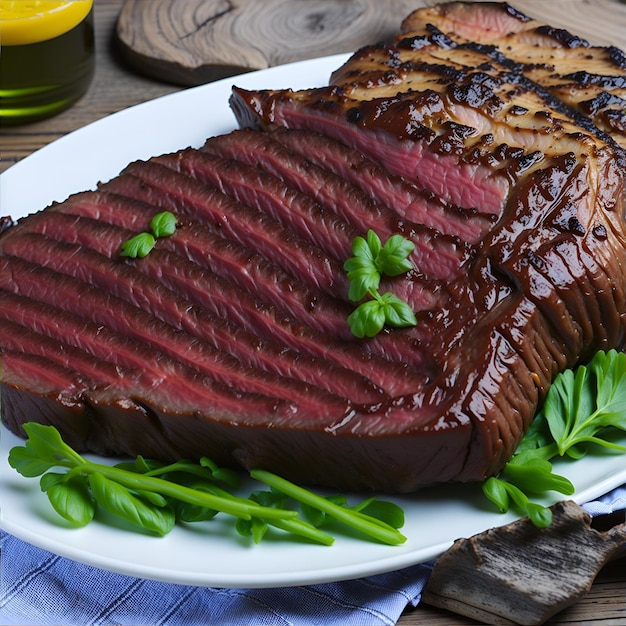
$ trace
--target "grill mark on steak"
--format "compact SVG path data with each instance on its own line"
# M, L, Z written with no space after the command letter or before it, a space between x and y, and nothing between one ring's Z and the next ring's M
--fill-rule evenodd
M326 210L311 198L284 184L277 178L238 161L227 160L194 150L187 150L179 154L178 164L182 170L206 184L217 186L220 190L246 205L266 213L285 227L294 231L312 245L319 247L328 257L342 263L351 255L351 241L367 229L367 224L350 223L333 212ZM447 279L456 274L472 252L459 240L422 227L409 228L398 222L395 232L401 232L410 237L416 246L411 258L418 271L429 278ZM172 164L172 158L165 157L166 164Z
M323 250L330 257L340 262L350 255L350 242L358 233L343 220L324 210L316 203L294 190L281 184L274 178L264 174L255 168L249 168L235 161L217 158L209 154L191 150L180 154L179 162L182 170L206 184L214 185L223 192L244 204L266 213L281 224L285 228L293 230L301 237Z
M511 9L506 3L486 2L475 8L463 2L447 2L433 7L418 9L403 20L402 27L403 36L412 38L423 37L422 46L438 42L441 37L446 37L448 48L483 45L483 50L494 60L509 67L545 88L571 109L583 114L577 118L581 122L587 115L598 129L610 135L622 148L626 150L626 65L624 53L613 46L603 47L593 46L583 39L563 29L556 29Z
M459 163L458 157L427 147L433 144L437 134L419 121L420 115L416 113L416 121L411 118L418 109L408 95L389 98L380 98L375 101L356 100L345 95L345 89L333 86L294 93L249 92L240 88L234 88L231 98L231 105L242 127L258 127L271 129L278 126L306 129L323 133L334 139L340 139L380 165L450 202L465 208L500 214L509 185L504 178L493 178L494 169L478 163ZM458 148L459 144L447 128L439 127L439 132ZM264 119L254 111L267 113ZM410 141L396 140L397 135ZM435 147L443 146L440 140Z
M189 241L185 236L183 228L164 244L180 254L160 249L154 250L149 257L124 269L144 273L186 300L178 305L178 313L169 312L168 322L212 343L216 348L229 352L249 365L300 379L361 403L380 399L381 391L394 395L408 392L423 382L423 375L389 361L387 354L382 358L363 352L354 341L349 347L334 340L329 347L328 333L322 335L296 320L288 320L270 304L278 295L258 293L269 303L264 306L247 291L234 285L230 272L223 278L212 272L208 274L187 258ZM82 216L56 213L53 219L30 221L30 231L41 233L60 241L86 246L108 257L117 257L122 242L131 236L133 232ZM140 276L130 276L125 280L120 278L120 283L128 293L126 299L137 297L147 288ZM200 240L197 244L198 256L206 257L207 251L215 251L222 243L224 248L230 248L225 241L206 240L200 230ZM94 265L102 274L101 287L108 287L108 272L120 271L116 265L104 266L95 258ZM85 206L85 195L63 205L66 211ZM113 209L119 222L129 210L119 199ZM218 256L214 266L222 271L228 263L228 258ZM344 327L346 317L340 316L334 320L334 327ZM271 284L266 275L253 282L262 285ZM150 306L156 299L148 294L142 299ZM168 292L161 290L157 303L161 305ZM199 313L189 306L190 302L203 308ZM296 286L279 291L296 291ZM419 281L415 282L413 290L419 289ZM177 245L179 237L187 241ZM305 355L315 358L311 364ZM249 252L241 250L246 259ZM135 213L129 213L129 222Z
M287 398L299 402L315 393L311 385L296 384L296 380L318 385L328 392L333 380L323 381L322 371L328 377L334 370L314 362L312 371L303 358L298 364L296 355L237 329L229 328L218 319L194 307L155 280L147 279L132 266L113 261L80 245L61 244L35 234L25 234L18 240L11 240L5 248L7 254L13 253L30 262L74 277L98 288L111 297L123 301L126 327L118 328L118 332L131 331L136 314L126 303L148 313L151 318L157 318L169 326L153 324L153 331L160 339L154 347L220 381L240 389ZM376 388L364 378L355 376L352 372L336 373L344 393L356 402L373 402L382 400L381 389ZM270 375L266 376L257 371L259 364L250 359L253 350L263 354L262 365L275 361L274 368L264 368ZM144 323L149 324L149 318L139 315L134 332ZM186 332L184 338L171 332L170 326ZM307 373L318 380L314 383L307 379ZM198 339L186 340L187 334ZM237 361L225 357L230 353ZM274 374L280 375L283 379L277 379ZM236 348L232 349L233 337ZM285 390L278 389L284 384ZM139 338L145 340L140 332Z
M215 189L204 185L167 167L168 163L174 167L178 158L172 154L171 158L162 157L159 163L136 162L127 168L122 175L101 186L102 189L114 192L170 210L179 216L191 217L216 234L233 240L264 255L269 261L286 270L293 276L333 296L339 293L347 293L349 287L345 274L337 261L321 253L321 251L284 228L276 221L257 211L252 211Z
M33 416L37 416L37 422L57 425L61 433L67 431L65 440L77 450L85 450L86 438L82 436L90 429L85 426L83 402L74 399L86 390L80 376L59 366L46 358L18 351L2 348L3 367L2 392L3 424L12 431L25 436L21 424L33 420ZM28 393L32 389L37 389L37 394Z
M354 343L348 346L303 324L279 315L274 308L263 304L239 289L235 294L231 283L213 274L210 285L206 284L206 274L195 265L189 267L189 273L181 267L180 256L173 262L157 253L145 263L141 263L141 270L159 280L173 290L185 286L185 298L214 313L221 319L227 319L257 337L265 337L286 348L269 350L261 339L249 343L249 360L257 359L266 369L280 372L288 367L290 376L304 379L358 402L372 401L381 388L391 395L407 393L424 383L423 375L399 366L385 357L380 357L364 352ZM220 349L233 350L232 344L245 340L232 341L240 334L231 330ZM311 367L307 363L307 355L316 359ZM306 379L310 367L312 379ZM290 349L297 355L290 359ZM372 389L372 381L377 387Z
M324 121L324 133L333 136L339 133L371 157L382 159L388 167L410 179L414 178L413 168L419 165L422 182L439 194L466 194L465 206L494 206L497 211L501 206L508 189L503 180L513 181L536 162L537 150L547 153L561 152L569 146L576 152L576 143L590 139L578 129L598 131L587 119L580 115L572 117L571 109L522 76L496 65L481 50L449 49L431 45L416 49L382 45L364 47L332 76L332 87L295 92L279 91L247 92L235 89L230 102L242 126L263 126L311 127ZM451 168L455 175L464 170L465 186L456 187L452 180L442 181L435 170L428 168L435 163L432 152L444 163L447 155L454 154L461 159L462 167ZM510 152L499 164L491 162L494 154L475 140L489 136L495 145L507 145ZM423 76L437 67L422 62L433 57L446 62L453 58L458 66L444 77L444 72L437 70L429 83ZM379 67L397 77L389 87L371 82L371 73ZM466 183L473 171L477 177L475 190L478 194L475 204L467 204L471 189ZM370 132L350 134L350 123L367 128ZM409 158L403 151L412 150L416 142L419 146ZM520 156L519 149L531 150L535 152ZM379 137L381 128L389 132L386 138ZM442 117L451 117L454 121L441 122ZM498 171L505 178L496 183ZM479 194L489 191L491 200ZM402 83L403 91L399 94L397 83ZM393 145L393 155L384 149ZM524 110L536 113L519 115ZM406 141L418 137L418 142Z
M292 379L277 377L234 362L227 354L213 350L205 343L181 333L142 310L111 294L102 292L97 283L93 285L69 275L62 275L36 264L14 258L12 264L12 281L2 278L1 286L21 295L44 302L50 307L55 307L67 314L79 304L82 312L80 319L71 322L61 334L67 334L71 328L81 327L81 336L77 341L87 342L89 350L105 361L112 358L136 369L143 368L149 378L143 381L142 402L147 402L151 397L176 410L181 410L165 395L179 388L177 394L172 396L187 410L198 409L222 397L226 416L238 414L245 403L237 404L240 397L265 398L271 406L283 404L288 408L287 417L294 414L296 419L326 419L331 416L339 417L350 411L348 401ZM45 286L31 276L34 267L45 273L47 282ZM109 331L105 343L102 338L105 327ZM120 321L110 314L112 310L118 312ZM79 298L77 303L70 298L77 293ZM56 315L57 319L64 320L71 317ZM255 420L249 416L245 420Z
M345 337L350 336L344 320L339 327L336 319L331 321L318 314L326 309L336 314L337 306L346 316L351 309L339 300L328 301L323 294L312 291L301 285L292 277L282 272L280 268L268 262L265 258L236 242L208 232L204 228L192 224L187 227L185 239L181 239L179 234L162 241L161 245L232 282L244 291L248 291L261 300L282 308L287 315L294 319L305 316L306 322L320 330ZM136 213L143 213L146 217L140 221L148 223L155 210L150 204L120 195L97 197L97 202L102 203L102 212L107 211L107 218L129 230L136 221ZM84 206L82 200L77 205L70 200L68 210L82 212L91 210L91 203ZM104 189L113 189L118 186L112 182ZM159 210L168 207L161 204ZM283 296L277 298L277 291Z
M341 301L334 301L327 299L322 295L301 289L299 284L272 266L264 265L262 260L234 243L216 238L212 240L201 232L192 238L187 238L180 247L175 238L164 241L164 246L186 255L196 263L218 273L226 279L231 280L269 306L273 306L280 315L281 310L288 319L298 320L318 333L326 334L337 340L351 345L355 343L355 339L347 326L346 317L353 309ZM420 356L412 353L412 347L405 339L395 334L376 338L366 344L369 352L377 354L386 359L396 360L403 356L406 363L421 363Z
M453 208L445 206L447 219L429 220L429 212L424 210L420 216L426 219L419 223L409 220L406 213L400 215L385 203L379 202L351 181L321 167L319 161L308 160L303 154L316 153L315 137L319 143L327 140L315 134L313 146L309 141L311 133L304 137L296 131L296 141L285 138L282 143L275 140L281 132L269 134L242 129L229 134L211 138L204 143L203 150L224 158L236 160L258 167L312 198L327 210L332 211L361 230L373 229L383 240L397 233L410 237L414 241L424 241L422 245L431 246L444 234L456 236L461 240L472 244L476 240L475 236L465 237L465 230L472 230L465 213L461 233L453 231L456 216ZM352 167L349 160L341 158L345 170ZM301 153L293 152L285 147L291 144ZM281 134L288 135L293 132L286 128ZM327 147L326 152L336 153L334 145L329 151ZM476 230L480 231L480 220L477 220ZM357 178L362 180L364 172ZM438 206L439 212L445 207ZM426 204L422 195L422 205Z
M373 66L391 66L399 81L408 86L420 89L420 103L416 111L418 120L437 135L436 141L446 140L445 146L433 145L448 152L454 148L459 155L463 154L462 141L469 150L467 158L471 158L472 138L489 136L492 144L514 150L509 154L504 154L500 165L492 161L493 155L489 152L479 154L486 164L512 181L537 161L538 154L561 152L565 141L575 150L575 144L587 134L595 136L604 143L612 141L585 116L579 114L542 87L514 70L517 66L504 57L494 54L493 49L471 44L448 49L432 46L415 49L400 42L396 48L381 45L368 47L356 53L342 69L334 74L331 81L351 97L367 103L371 98L369 84L358 81L364 69ZM439 72L440 66L423 62L431 57L457 66L453 72ZM443 110L454 119L442 125L439 115ZM403 92L394 107L399 108L410 94ZM386 100L394 101L397 97L395 91L390 89ZM395 131L402 138L403 127L396 123ZM383 95L379 94L370 101L376 106ZM434 80L423 80L434 70ZM354 68L345 76L347 67ZM579 129L586 131L581 136Z
M33 301L3 289L0 293L3 299L2 320L0 336L7 351L22 352L55 363L65 371L65 379L62 384L56 379L51 388L73 389L77 393L84 393L86 389L101 385L112 384L122 373L124 381L132 376L129 369L97 358L81 349L64 343L63 351L58 349L59 327L54 322L46 321L50 317L45 315L46 304ZM82 382L79 386L76 382L67 382L73 378ZM53 376L59 374L52 371Z
M202 228L192 225L187 230L186 236L183 240L177 235L162 241L161 245L232 282L242 290L250 292L255 297L280 311L290 319L299 319L318 332L326 334L344 341L355 342L345 321L352 308L340 300L329 301L321 294L305 289L296 281L258 255L232 241L208 233ZM126 225L135 221L134 211L149 211L148 206L130 200L128 204L122 196L115 197L115 204L112 197L106 196L105 203L111 202L111 218L121 225ZM410 353L410 347L404 339L392 336L384 347L376 349L378 353L389 351L390 358ZM82 202L76 205L70 201L69 210L83 210Z
M419 222L446 234L458 236L461 240L473 243L486 233L493 224L496 216L489 216L474 210L467 210L447 203L437 196L408 183L405 179L392 175L359 152L342 143L315 132L305 130L276 128L272 133L272 138L317 166L324 168L355 185L378 203L396 211L399 215L414 222Z

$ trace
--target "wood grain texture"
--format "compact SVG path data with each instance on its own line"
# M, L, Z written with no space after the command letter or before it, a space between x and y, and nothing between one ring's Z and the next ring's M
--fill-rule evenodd
M584 596L589 590L599 571L615 555L623 552L626 547L626 522L602 532L591 527L591 517L578 505L571 501L563 501L552 506L553 520L548 528L538 529L527 517L501 527L490 529L467 539L460 539L438 559L423 594L423 601L481 621L487 624L525 625L530 626L543 624L551 617Z
M140 74L117 57L112 41L116 30L116 22L124 0L96 0L95 9L96 44L96 75L88 93L72 108L50 119L20 127L0 128L0 171L4 170L36 150L74 130L135 104L180 90L176 87ZM626 49L626 5L613 0L512 0L511 4L554 25L570 29L598 44L614 44ZM549 619L545 626L626 626L626 560L626 556L608 563L598 576L590 591L580 601ZM422 603L416 609L407 609L399 619L397 626L479 626L480 622ZM175 0L182 5L196 0ZM9 209L0 206L0 213Z
M128 63L141 73L182 85L197 85L228 76L290 62L337 53L349 52L367 44L391 39L398 31L401 20L413 10L435 2L424 0L199 0L126 0L118 20L116 32L121 52ZM589 0L585 2L569 0L513 0L509 3L534 17L578 33L584 32L592 43L604 45L626 43L626 7L611 0ZM596 17L591 24L588 17L591 9Z
M117 26L117 34L122 52L129 63L141 72L184 85L196 85L227 76L296 61L355 50L365 44L388 39L397 32L402 17L423 4L423 0L318 0L184 0L127 0L120 14Z

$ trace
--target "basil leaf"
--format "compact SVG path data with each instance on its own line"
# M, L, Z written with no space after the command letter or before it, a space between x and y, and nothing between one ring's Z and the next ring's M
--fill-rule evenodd
M381 297L385 305L384 311L385 317L385 322L391 326L398 327L402 327L413 326L417 324L417 320L414 313L407 303L391 293L387 292Z
M369 291L378 289L380 278L379 274L367 269L349 272L347 277L351 280L349 290L348 297L351 301L356 302L362 300Z
M514 459L522 454L527 452L532 456L538 454L538 449L547 449L540 454L549 459L557 453L556 446L554 446L546 420L543 414L539 413L532 421L522 440L516 450Z
M260 541L270 525L293 535L324 545L332 545L334 538L316 529L298 517L298 511L283 505L292 499L316 507L335 520L360 531L379 542L396 545L407 540L403 535L380 520L332 503L333 499L346 503L345 495L327 499L261 470L250 470L250 477L255 478L254 472L261 472L264 484L272 490L255 493L248 499L232 494L215 484L216 480L238 483L238 475L231 470L220 467L206 457L198 463L184 460L166 465L139 457L133 462L125 462L110 466L88 461L63 442L55 427L26 423L23 428L33 437L11 451L13 462L28 474L41 475L40 486L57 512L75 525L83 525L92 519L98 507L141 529L160 535L168 533L177 519L181 521L209 520L219 512L234 517L239 529ZM47 471L52 464L66 469L65 474ZM37 454L48 456L44 462Z
M168 500L162 495L158 493L144 490L137 490L136 495L147 502L157 507L164 507L168 505Z
M413 312L407 304L389 292L381 296L378 291L382 274L393 277L409 271L413 266L408 257L414 248L414 243L400 235L392 235L383 246L375 231L369 230L365 238L358 236L354 238L352 244L353 257L349 258L343 265L350 283L348 297L352 302L358 302L369 294L375 302L363 302L348 318L348 323L354 335L360 338L373 336L380 332L386 323L396 327L415 325L417 321Z
M254 517L249 520L238 519L236 522L236 529L239 534L243 536L251 536L255 544L259 543L268 531L269 525L263 520Z
M237 489L240 484L239 474L234 470L217 466L212 460L206 457L202 457L199 462L200 465L210 470L212 477L216 480L224 483L233 489Z
M120 255L132 258L143 258L152 250L156 242L154 237L152 234L143 232L124 242L121 249Z
M198 505L173 499L171 505L174 509L176 520L178 521L191 523L210 520L216 516L219 511ZM189 485L195 489L202 490L201 486L193 485Z
M501 513L504 513L508 511L510 507L510 500L509 495L503 480L492 476L485 480L482 485L482 491L489 500L493 502Z
M114 481L96 473L91 473L88 478L90 487L94 497L99 506L134 525L162 536L166 534L173 528L175 521L173 510L169 507L156 506L134 495L127 489Z
M411 241L400 235L393 235L387 241L380 251L376 259L376 267L381 273L391 277L397 276L413 269L413 265L408 257L415 247Z
M87 481L83 475L77 474L69 477L65 474L48 473L43 476L40 482L41 489L45 491L52 506L59 515L77 527L82 527L88 524L94 517L96 508L95 503L89 491Z
M68 446L62 439L57 429L52 426L32 422L22 425L28 438L23 446L16 446L10 450L8 458L9 464L24 477L34 477L40 475L49 469L59 466L85 463L85 459Z
M348 318L348 323L353 334L358 338L373 337L381 331L385 322L385 311L378 301L374 300L370 300L361 304L352 312Z
M537 458L531 460L526 464L510 462L504 468L503 473L518 487L529 493L541 493L547 491L555 491L567 495L571 495L576 491L573 485L567 478L553 473L551 463L543 459Z
M380 253L382 246L381 240L378 236L373 230L369 230L367 234L367 243L369 250L369 255L373 260L377 259Z
M328 521L332 521L332 517L318 507L310 503L305 502L301 502L300 506L303 515L307 522L316 528L320 527ZM326 501L338 506L347 507L348 499L342 495L333 495L324 497ZM353 511L359 511L358 507L350 507Z
M41 457L37 452L28 440L24 446L16 446L10 450L8 458L9 465L24 477L31 478L39 476L58 464L57 458L51 458Z
M359 506L352 508L370 517L377 519L386 524L396 529L402 528L405 523L405 515L403 509L394 503L387 501L380 500L374 497L365 501Z
M158 238L170 236L175 232L177 221L175 215L168 211L164 211L155 215L152 219L150 224L150 228L155 237Z
M549 527L553 519L553 515L551 509L536 503L528 502L526 509L526 513L536 528L545 528Z
M626 430L626 373L622 368L626 367L626 357L613 350L606 353L600 351L594 357L589 366L579 366L575 372L567 370L558 375L548 391L543 410L544 415L561 456L566 454L573 458L580 458L587 453L587 443L595 443L607 447L624 450L624 448L597 436L604 428L613 427Z

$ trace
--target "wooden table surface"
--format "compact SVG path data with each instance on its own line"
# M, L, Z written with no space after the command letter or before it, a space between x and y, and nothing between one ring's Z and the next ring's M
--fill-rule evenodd
M97 67L94 81L88 93L72 108L50 119L33 124L10 128L0 128L0 171L4 171L13 164L38 149L69 132L124 108L170 93L180 91L181 87L144 77L127 68L116 54L112 39L116 20L123 0L96 0L95 14ZM597 624L604 626L626 625L626 558L621 558L608 564L600 574L589 593L579 602L550 620L549 624L575 624L582 626ZM407 610L397 623L401 626L448 626L463 625L470 626L477 622L423 605L414 610ZM612 41L622 48L626 48L626 17L622 6L620 10L622 41ZM561 0L561 4L577 5L581 0ZM529 0L527 13L531 13L533 5L538 6L534 0ZM598 42L608 34L598 29ZM609 0L596 0L597 4L606 6ZM616 26L613 22L606 31L615 31ZM517 7L522 7L525 2L516 2Z

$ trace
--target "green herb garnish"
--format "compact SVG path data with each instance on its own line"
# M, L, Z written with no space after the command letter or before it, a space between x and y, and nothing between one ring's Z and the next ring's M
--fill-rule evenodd
M167 210L154 216L151 221L150 226L152 232L156 238L160 238L170 236L175 232L177 221L175 215Z
M352 243L352 256L344 264L350 284L348 298L356 303L369 295L369 299L358 306L348 317L348 323L354 335L360 338L376 336L385 325L400 327L412 326L417 323L416 317L408 304L390 292L381 295L378 291L382 275L393 277L403 274L414 267L408 257L414 249L414 243L400 235L392 235L384 245L374 231L369 230L366 237L355 237Z
M150 225L151 232L143 232L122 243L120 255L135 258L144 258L154 248L157 238L167 237L175 233L177 221L175 215L168 211L164 211L155 215L152 219Z
M622 452L626 451L626 447L619 445L607 438L615 429L626 431L626 354L611 350L607 352L599 351L587 366L581 365L575 370L565 370L556 377L549 390L542 409L535 418L512 458L505 466L499 476L487 479L483 484L483 492L503 512L507 512L512 504L523 513L528 515L537 527L547 527L551 522L551 513L548 508L531 501L530 496L550 491L554 491L571 496L575 490L570 480L553 473L550 460L560 457L579 459L587 454L591 446L595 445Z
M144 258L152 250L155 245L156 241L153 235L147 232L143 232L122 243L121 256L127 256L133 258Z
M252 470L250 473L252 477L267 484L275 490L298 501L307 506L309 510L317 511L323 514L317 522L321 523L328 517L347 525L386 544L395 545L405 542L405 537L396 530L404 525L404 514L401 508L392 503L377 501L372 497L353 508L346 507L347 502L341 497L335 499L322 497L269 472L262 470ZM376 513L375 517L365 512ZM374 506L375 501L379 506ZM343 501L341 505L337 503Z
M271 491L256 491L247 498L236 495L230 491L239 488L239 475L231 470L219 467L208 458L202 458L199 463L184 461L167 464L147 460L140 456L133 461L110 466L89 461L68 446L54 427L31 422L23 425L28 438L24 445L12 448L9 454L9 464L24 477L41 477L40 486L59 515L76 527L81 527L92 521L98 509L103 509L142 530L161 536L167 534L177 522L188 523L209 520L221 513L235 517L237 531L258 543L271 527L320 544L331 545L335 538L317 528L331 519L374 540L393 545L402 544L406 539L398 530L404 523L403 511L394 504L370 499L354 507L338 504L335 498L325 498L266 471L254 470L250 475L271 487Z
M396 327L403 327L416 325L417 321L413 312L407 304L390 292L380 295L376 290L367 290L372 299L362 303L348 316L348 322L354 335L361 339L366 336L372 337L379 333L385 324Z

